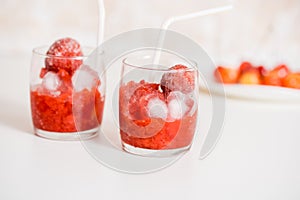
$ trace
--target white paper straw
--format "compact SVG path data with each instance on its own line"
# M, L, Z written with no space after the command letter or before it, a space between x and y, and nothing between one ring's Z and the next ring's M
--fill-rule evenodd
M167 30L170 26L172 24L176 22L190 19L198 17L205 16L209 15L214 14L232 9L234 7L231 5L227 5L225 6L212 8L210 9L201 10L201 11L188 14L184 15L171 17L164 22L161 27L161 29L163 29L159 38L157 49L158 49L155 54L154 59L154 63L155 65L159 64L159 60L161 55L161 51L160 49L162 48L165 37L165 30Z
M225 11L232 9L234 7L231 5L226 5L228 6L217 7L209 9L202 10L198 12L187 14L188 15L175 16L168 19L164 22L161 28L164 29L168 29L169 26L173 23L180 21L194 18L208 15L213 14L214 14Z
M98 26L97 41L97 45L99 46L103 43L104 39L105 23L105 11L104 0L98 0Z

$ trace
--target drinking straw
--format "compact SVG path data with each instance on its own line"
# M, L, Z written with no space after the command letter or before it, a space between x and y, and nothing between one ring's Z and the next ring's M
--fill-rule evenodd
M157 49L158 49L155 54L154 59L154 63L156 66L159 62L159 61L161 54L161 50L158 50L162 48L165 37L166 31L173 23L180 21L182 21L194 18L199 17L205 16L222 12L232 9L234 7L231 5L226 5L226 6L211 8L212 9L207 9L192 13L190 13L185 15L175 16L171 17L164 22L161 27L162 30L159 39Z
M164 22L161 28L164 29L168 29L169 26L174 23L178 21L181 21L198 17L204 16L221 12L229 10L233 8L233 6L231 5L226 5L226 6L211 8L212 9L207 9L192 13L191 13L184 15L171 17Z
M97 44L98 46L102 44L104 40L105 23L105 11L104 0L98 0L98 29L97 40Z

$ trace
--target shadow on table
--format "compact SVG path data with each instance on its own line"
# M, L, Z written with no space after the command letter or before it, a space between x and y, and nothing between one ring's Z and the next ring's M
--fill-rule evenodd
M31 123L30 108L24 105L18 105L16 102L2 99L0 99L1 110L0 111L0 124L4 126L7 126L25 133L32 134L33 134Z

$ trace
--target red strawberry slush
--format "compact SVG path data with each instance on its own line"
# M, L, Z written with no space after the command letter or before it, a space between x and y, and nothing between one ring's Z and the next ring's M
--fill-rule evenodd
M141 148L154 150L173 149L188 147L191 143L194 135L197 121L197 116L198 106L193 92L195 88L195 83L194 79L195 75L193 71L189 71L188 68L182 65L177 65L170 68L170 72L165 73L162 77L161 83L149 83L143 80L138 83L131 81L121 86L119 92L120 97L119 102L119 109L120 131L122 142L128 145Z
M60 133L65 133L89 130L96 128L101 124L104 104L104 97L98 90L101 84L98 74L93 69L86 65L81 67L82 59L79 58L83 55L80 44L75 40L71 38L63 38L53 43L47 52L47 56L45 60L45 68L42 68L40 72L40 77L43 82L32 87L30 95L31 99L31 107L33 123L35 127L41 130ZM85 85L77 88L74 84L77 78L82 75L85 75L85 79L89 78L90 81L89 86L85 87ZM85 84L88 80L83 80Z

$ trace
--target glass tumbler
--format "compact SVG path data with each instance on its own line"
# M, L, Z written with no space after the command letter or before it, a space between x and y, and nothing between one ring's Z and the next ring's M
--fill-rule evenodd
M82 50L84 55L76 57L63 57L47 55L47 45L33 50L30 75L30 91L31 111L35 134L39 136L51 139L64 140L72 140L87 139L96 135L102 120L103 111L105 96L105 79L103 75L102 52L98 55L94 53L92 48L83 47ZM47 67L48 62L54 63L58 63L63 66L71 65L75 70L70 72L63 68L55 69ZM89 55L93 52L93 56Z
M181 57L172 52L164 51L157 52L156 50L146 49L148 50L139 50L130 54L123 62L121 81L119 89L119 115L120 133L123 149L128 152L139 155L148 156L171 156L185 151L190 148L196 130L198 111L198 72L195 63Z

